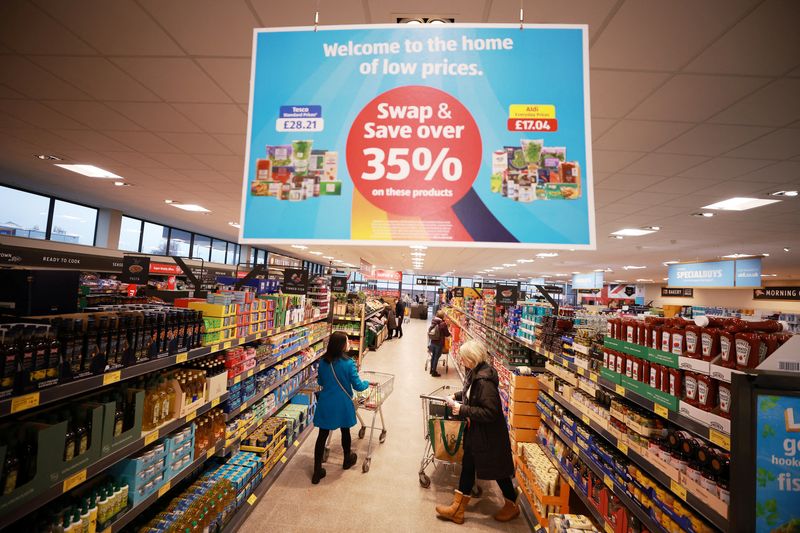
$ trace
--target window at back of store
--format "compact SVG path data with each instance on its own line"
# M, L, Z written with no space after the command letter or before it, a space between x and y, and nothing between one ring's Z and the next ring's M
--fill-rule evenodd
M195 234L194 239L193 250L191 256L193 258L201 258L206 261L209 261L211 248L211 238L204 236ZM173 234L176 232L173 229Z
M218 263L226 263L226 250L227 242L225 241L214 239L213 244L211 251L211 262Z
M145 222L143 231L141 252L149 254L162 255L166 254L168 228L160 225Z
M122 216L121 222L120 233L118 248L125 251L139 252L139 244L142 227L142 221L131 217Z
M169 243L169 255L181 257L189 257L190 253L191 237L191 233L173 228L170 234Z
M95 239L95 231L97 219L97 209L71 203L59 200L55 200L50 240L63 242L80 244L93 246Z
M0 214L0 234L28 238L45 239L50 199L46 197L6 187L0 186L0 205L2 205L2 214Z

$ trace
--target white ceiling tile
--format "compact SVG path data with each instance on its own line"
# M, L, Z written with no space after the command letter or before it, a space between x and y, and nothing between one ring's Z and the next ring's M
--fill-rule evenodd
M179 149L171 145L163 139L152 133L144 131L104 131L106 135L139 152L172 153L180 153Z
M787 159L800 155L800 129L781 129L768 134L745 145L734 150L730 155L737 157Z
M365 19L364 4L361 0L323 0L319 2L315 0L293 0L291 9L283 9L277 8L273 0L250 0L263 27L308 26L313 25L315 8L319 5L319 21L320 25L378 23L394 23L397 19L391 19L388 12L384 12L379 5L370 2L370 9L372 13L372 20ZM430 6L427 7L426 13L430 12Z
M712 190L706 189L705 194L701 195L696 193L685 195L678 198L668 200L662 204L668 207L688 208L694 212L699 211L702 206L711 204L725 199L726 197L722 189L717 193ZM690 217L688 215L686 220L699 219L702 217Z
M228 103L230 99L192 60L183 58L116 58L112 60L124 70L166 101L180 102Z
M645 155L643 152L615 151L593 150L592 154L594 170L599 172L612 173L617 171Z
M622 150L651 151L691 128L691 124L676 122L665 122L629 120L622 120L608 131L593 144L593 148L601 150Z
M800 175L800 161L783 161L764 167L752 172L737 177L736 180L752 180L767 183L778 183L796 180Z
M708 0L701 2L690 0L675 0L668 2L657 0L638 0L631 2L625 2L594 43L591 52L593 65L602 68L642 69L657 70L677 70L697 54L757 0Z
M672 176L690 167L701 163L707 159L700 156L650 153L633 163L624 168L626 173L633 173L663 176Z
M660 204L683 196L682 194L678 193L650 192L636 192L624 199L625 203L632 203L648 209L651 206Z
M22 121L38 127L49 128L84 128L84 126L65 116L36 102L16 100L0 100L0 112L4 112Z
M165 168L166 165L154 159L150 158L143 154L135 152L107 152L107 155L122 164L134 168Z
M20 99L24 98L23 94L4 85L0 85L0 99Z
M594 37L594 33L600 26L607 16L611 9L615 4L615 0L565 0L554 2L547 0L528 0L524 5L526 22L537 23L589 24L590 37ZM489 1L491 7L488 21L498 23L513 23L519 20L519 5L515 2Z
M108 104L112 107L146 129L153 132L169 132L188 133L201 131L199 127L174 109L171 105L162 103L141 103L128 102Z
M592 117L599 117L616 118L624 116L661 84L669 78L667 74L644 72L631 72L593 68L590 72L591 96L591 109Z
M607 189L621 190L628 191L629 194L646 188L665 179L663 176L644 175L634 174L624 174L618 173L609 177L602 182L602 188Z
M694 178L727 179L745 174L774 163L774 161L763 159L742 159L726 157L718 157L688 169L681 173L680 176Z
M101 152L118 151L131 151L130 148L96 131L82 130L54 129L53 132L58 135L76 143L90 150Z
M715 185L719 186L720 180L692 178L670 177L651 186L647 187L646 192L667 193L673 193L688 194L703 188Z
M769 132L769 128L750 126L743 126L708 124L700 124L691 130L661 147L658 151L669 153L716 156L742 145Z
M127 118L102 103L83 101L46 101L45 105L68 116L92 129L113 130L140 130L141 128Z
M252 30L260 25L243 0L228 0L224 2L213 0L173 0L166 2L159 0L141 0L141 5L151 13L188 54L210 56L231 56L250 57L252 45Z
M764 183L757 180L728 180L722 187L718 184L702 189L697 190L697 194L721 194L727 197L746 196L760 196L756 194L764 188Z
M217 171L237 171L241 174L244 168L244 160L241 156L235 155L197 155L197 158L205 163Z
M232 58L197 58L196 60L209 76L237 103L246 103L249 102L251 59Z
M592 118L591 123L591 127L592 139L595 140L602 136L606 132L618 121L615 119Z
M177 170L170 168L142 168L144 169L137 169L148 176L155 178L160 182L166 181L173 182L181 182L179 189L181 189L186 186L186 182L190 182L191 178L185 174ZM155 155L151 158L155 159Z
M628 117L632 118L662 120L676 120L702 122L768 82L768 78L728 76L687 75L680 74L671 79L632 111Z
M800 18L800 3L794 0L767 0L736 25L688 65L687 71L699 72L778 76L800 62L800 34L797 30L797 22Z
M185 172L185 174L189 175L192 179L198 182L212 182L227 181L221 177L220 171L214 170L194 170Z
M783 126L794 122L800 119L800 98L796 98L800 91L800 79L794 78L787 78L778 80L759 90L710 119L710 122L732 124L746 124L770 126Z
M209 167L193 156L182 154L177 154L147 153L150 157L163 163L174 169L190 171L195 170L205 170Z
M158 134L177 147L190 154L204 154L229 155L230 151L223 145L209 135L192 133L162 133Z
M38 0L43 8L87 42L106 55L144 55L148 56L179 55L183 53L180 49L148 14L142 10L136 2L131 0L119 0L110 2L103 0L82 0L79 8L70 2L63 2L56 0Z
M28 54L47 54L51 53L80 55L87 54L96 54L95 50L73 34L57 21L49 17L36 7L26 0L5 0L0 3L0 40L19 53ZM29 22L36 21L35 25Z
M27 59L16 55L0 55L0 81L15 90L32 99L51 99L58 98L88 100L89 96L84 92L61 80Z
M661 205L655 205L657 206L647 207L646 214L654 219L657 219L667 217L672 217L681 214L688 214L690 210L693 211L695 210L694 206L681 207Z
M595 206L601 206L616 202L625 197L631 194L631 190L623 190L609 189L597 187L594 191L595 195Z
M27 127L23 129L15 129L13 132L14 136L24 141L41 147L43 153L56 155L66 159L70 159L72 151L79 151L86 150L81 145L67 140L49 131L37 128ZM43 168L39 164L35 169ZM39 175L36 172L32 175Z
M242 156L245 154L246 135L242 134L215 134L214 137L216 139L224 145L235 154Z
M138 81L121 70L106 58L86 57L38 56L31 58L44 68L74 85L93 97L100 100L119 101L123 100L142 101L154 101L158 100L157 96L141 85Z
M173 107L202 128L205 132L214 133L245 134L247 125L247 115L235 104L174 104Z

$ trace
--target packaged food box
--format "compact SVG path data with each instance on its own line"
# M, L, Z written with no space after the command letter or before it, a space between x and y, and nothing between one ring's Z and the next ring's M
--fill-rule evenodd
M338 153L334 151L326 151L324 155L323 166L323 179L327 182L336 182L338 175Z
M341 191L342 181L325 181L320 184L320 196L330 196L332 195L337 196L341 195Z
M272 185L276 182L268 181L256 180L251 183L251 195L256 196L274 196Z
M290 166L292 162L292 145L267 145L266 150L270 161L273 168L280 166Z
M580 198L580 190L577 184L565 183L549 183L544 186L546 199L561 199L570 200Z

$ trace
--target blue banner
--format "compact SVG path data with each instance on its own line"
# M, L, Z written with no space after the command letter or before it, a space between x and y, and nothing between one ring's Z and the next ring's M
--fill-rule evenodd
M762 272L762 258L753 258L751 259L742 259L736 260L736 287L762 287L762 282L761 276Z
M669 265L668 274L668 286L673 287L707 287L712 288L731 287L735 287L735 270L734 261L719 261L715 262L692 263L682 264L673 264Z
M797 505L800 492L800 397L775 396L759 395L756 400L757 405L756 450L756 531L766 533L781 531L796 531L800 522L800 510Z
M572 289L602 289L604 278L604 272L590 272L592 273L580 274L574 274L572 280Z
M522 32L517 24L490 25L470 24L422 25L381 25L255 30L240 240L246 244L302 243L395 245L408 242L453 246L595 249L595 237L589 101L588 28L584 25L526 25Z

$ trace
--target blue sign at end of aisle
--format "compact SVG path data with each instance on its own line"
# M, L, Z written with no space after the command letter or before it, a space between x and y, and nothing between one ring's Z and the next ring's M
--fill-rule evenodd
M719 261L715 262L707 262L669 265L668 276L668 286L675 287L732 287L735 285L734 266L734 261Z
M592 272L585 274L574 274L572 280L572 289L602 289L604 280L604 272Z
M280 106L280 118L320 118L322 115L322 105L287 105L285 106Z
M754 258L750 259L742 259L736 261L736 287L761 287L762 285L761 277L762 269L762 262L761 258Z

